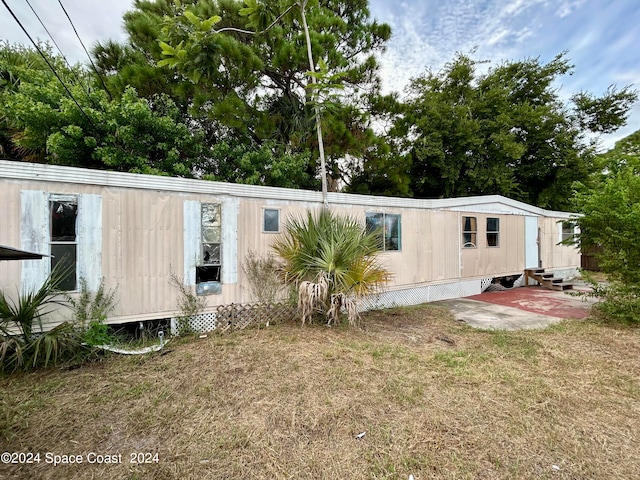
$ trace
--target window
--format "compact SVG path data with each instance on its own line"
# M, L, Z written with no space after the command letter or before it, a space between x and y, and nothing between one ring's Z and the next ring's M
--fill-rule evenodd
M209 204L203 203L201 206L201 265L196 267L196 284L211 282L220 282L221 270L221 208L219 204Z
M375 231L380 231L381 235L380 248L385 251L397 251L401 250L401 216L397 214L373 213L366 213L366 229L368 232Z
M463 248L475 248L477 245L477 221L476 217L467 217L462 217L463 243Z
M263 209L263 232L270 232L275 233L279 232L279 215L280 211L277 209Z
M52 196L49 202L51 270L59 265L67 271L60 286L61 290L70 291L77 290L77 261L78 253L77 230L78 205L77 197L72 197Z
M573 222L565 221L562 222L561 237L561 242L570 242L574 240L575 234L575 228L576 224Z
M487 246L492 247L499 247L499 237L500 233L499 222L499 218L492 218L490 217L486 219L486 232Z

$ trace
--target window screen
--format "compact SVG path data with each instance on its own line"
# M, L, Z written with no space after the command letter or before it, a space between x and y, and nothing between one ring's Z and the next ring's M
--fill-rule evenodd
M279 232L279 213L280 213L278 209L264 209L263 214L263 232Z
M462 217L463 243L463 248L475 248L477 245L477 221L476 217L468 217L464 216L466 217Z
M499 237L500 233L499 222L499 218L492 218L490 217L486 219L486 230L487 246L492 247L499 247Z

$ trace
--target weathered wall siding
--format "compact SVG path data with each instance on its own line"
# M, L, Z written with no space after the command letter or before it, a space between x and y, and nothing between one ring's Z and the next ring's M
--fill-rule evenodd
M20 222L20 189L23 182L10 181L3 184L0 190L0 244L18 248L20 248L21 243L20 234L21 229ZM13 298L20 288L21 268L22 261L0 261L0 290Z
M424 224L419 241L425 244L428 249L427 264L428 273L426 281L443 281L460 277L460 241L459 214L455 212L444 211L429 211Z
M194 182L197 187L187 192L158 188L132 188L120 185L118 174L108 174L110 181L102 186L84 182L66 183L1 179L0 204L9 206L0 210L0 243L16 246L21 244L21 190L30 190L61 194L90 195L91 205L102 205L102 230L93 244L102 243L102 258L92 258L100 264L107 289L117 288L118 303L111 321L127 321L177 316L178 289L170 283L172 273L193 285L195 278L194 264L185 257L199 251L199 242L193 242L191 223L199 227L199 203L222 203L223 227L222 293L207 296L208 310L214 310L217 305L252 301L246 276L241 268L249 250L267 254L277 234L262 232L263 208L279 208L281 231L289 215L305 215L307 210L320 208L321 204L310 199L316 196L303 191L298 201L289 190L283 199L274 198L274 189L255 189L269 198L249 196L242 186L223 186L213 183ZM384 252L380 258L395 276L391 287L398 288L431 282L440 283L455 282L462 278L488 277L519 272L524 268L524 215L468 213L478 218L478 249L461 249L461 212L445 209L420 208L417 200L408 201L406 209L399 207L399 199L387 202L373 197L349 196L357 204L348 204L343 194L332 208L340 214L349 214L364 221L366 211L401 215L402 241L401 251ZM579 265L579 255L572 247L557 246L558 227L555 218L540 218L543 263L559 268ZM12 291L19 285L24 262L0 262L0 289ZM500 248L486 247L486 217L500 217ZM164 185L165 180L139 176L151 184ZM176 185L192 185L184 180L175 179ZM132 181L140 177L128 175L121 178Z
M478 229L477 240L477 248L462 248L462 278L469 278L485 276L494 277L513 274L523 271L525 249L524 244L524 216L514 216L483 214L469 215L476 216ZM500 235L498 247L487 247L486 232L486 221L487 217L500 218Z
M561 218L545 217L539 219L542 265L545 268L574 268L580 266L580 252L578 248L568 245L558 245L561 239Z

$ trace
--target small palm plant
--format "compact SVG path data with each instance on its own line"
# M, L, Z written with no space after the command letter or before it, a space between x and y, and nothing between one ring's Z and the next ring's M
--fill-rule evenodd
M379 261L377 254L380 248L380 231L368 232L362 224L355 219L348 216L340 216L324 208L315 214L309 210L306 216L290 217L285 224L284 231L276 240L272 247L281 260L280 274L285 283L298 287L298 306L301 311L303 324L312 317L314 312L319 311L326 315L329 323L338 323L342 310L346 311L349 323L353 326L358 320L358 302L362 297L375 293L390 280L391 274Z
M60 305L66 304L61 294L60 286L68 274L68 268L61 262L51 273L39 289L20 295L15 301L0 292L0 371L20 367L29 363L36 364L43 358L46 365L51 358L57 359L58 353L68 348L68 334L65 323L53 329L45 338L38 335L42 330L42 318Z

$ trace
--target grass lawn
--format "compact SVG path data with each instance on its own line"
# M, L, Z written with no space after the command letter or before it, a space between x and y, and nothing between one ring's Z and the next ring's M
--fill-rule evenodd
M0 478L131 479L374 479L430 479L640 479L640 329L608 326L589 321L569 321L542 331L510 332L477 331L454 321L446 311L430 306L366 313L361 330L283 324L169 345L169 353L132 358L115 356L74 370L52 370L0 378L0 452L40 452L40 464L0 465ZM82 464L52 465L46 454L81 455ZM87 464L106 459L123 462L115 464ZM147 464L130 464L133 453L135 460L151 461ZM110 457L89 456L89 452Z

